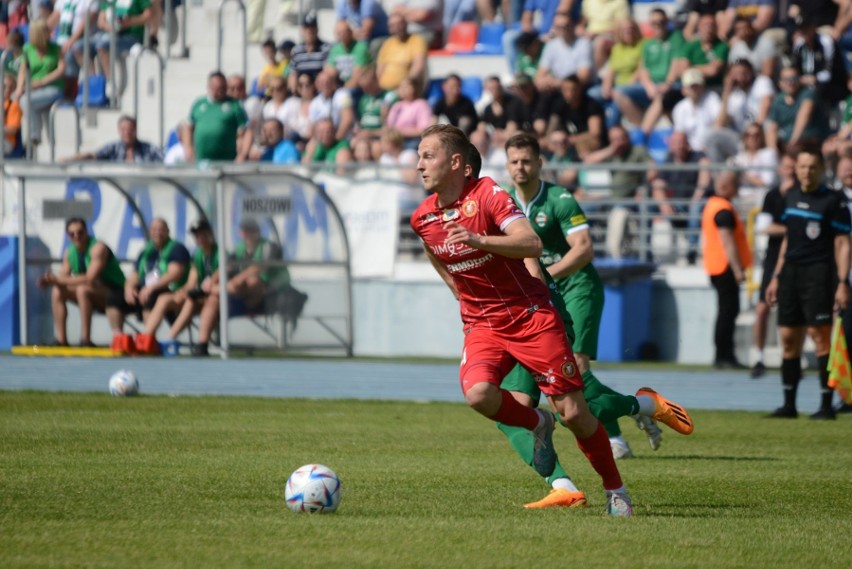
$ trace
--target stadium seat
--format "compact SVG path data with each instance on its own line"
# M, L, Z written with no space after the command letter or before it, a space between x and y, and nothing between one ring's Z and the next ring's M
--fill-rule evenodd
M425 92L425 97L429 103L432 108L440 99L443 95L442 86L443 78L431 78Z
M503 55L502 37L506 30L504 23L488 23L481 26L478 33L478 38L473 53L483 55Z
M431 50L428 55L450 55L467 52L472 52L476 45L479 28L478 24L474 22L460 22L453 25L449 32L446 44L443 49Z
M249 95L252 96L261 97L261 98L265 95L264 91L258 88L259 78L254 78L251 84L251 89Z
M168 134L166 144L166 150L170 149L174 146L180 142L179 135L177 129L172 129Z
M483 79L479 76L466 76L462 78L461 89L462 94L471 99L474 103L478 102L482 95L483 89Z
M645 138L644 134L640 128L634 128L628 130L630 140L633 145L645 145Z
M106 93L106 78L102 75L90 75L87 79L89 87L89 94L88 105L91 107L107 107L109 103ZM83 98L84 90L82 84L78 89L78 93L75 104L78 108L83 106Z
M647 144L647 149L652 158L658 163L662 163L665 162L668 151L668 143L672 133L672 128L658 128L650 133Z
M15 29L21 33L25 44L29 41L28 31L29 33L29 23L24 23L19 25L18 25Z

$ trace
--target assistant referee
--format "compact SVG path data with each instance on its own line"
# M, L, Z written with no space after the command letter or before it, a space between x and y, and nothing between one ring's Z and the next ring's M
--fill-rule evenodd
M798 184L785 195L785 210L781 220L787 229L773 277L766 291L767 302L779 305L778 316L783 352L781 372L785 404L769 416L777 418L797 418L796 397L798 384L802 374L801 365L802 340L806 331L815 342L821 391L821 407L810 419L836 419L831 404L833 392L828 386L828 358L834 310L846 309L849 298L848 276L850 267L850 213L843 193L829 189L822 181L824 166L819 146L804 146L797 152L795 170Z

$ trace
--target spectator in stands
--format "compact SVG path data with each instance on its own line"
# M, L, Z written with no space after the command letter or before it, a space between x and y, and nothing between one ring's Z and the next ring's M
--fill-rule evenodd
M585 158L589 153L603 148L607 143L607 134L603 108L601 104L585 93L578 77L571 75L562 80L559 97L554 100L548 110L546 132L550 133L556 130L565 130L569 136L569 141L580 157Z
M296 45L292 50L290 62L288 69L288 75L298 76L302 73L308 73L313 79L321 72L325 64L330 49L330 45L319 38L316 15L310 11L303 19L301 27L303 43Z
M686 134L682 132L673 132L668 143L669 151L661 168L648 171L648 178L651 190L651 197L655 204L655 214L669 221L673 227L685 230L688 244L687 260L690 265L694 264L697 257L701 213L703 202L712 185L710 170L703 169L669 169L666 165L688 165L695 166L709 163L702 153L694 151L690 146ZM689 204L671 202L675 202L689 200Z
M727 40L734 32L734 23L739 18L744 18L750 21L756 34L760 35L775 23L777 2L773 0L728 0L726 11L718 27L720 37Z
M568 15L563 13L559 13L555 16L552 28L553 36L545 46L539 64L535 81L537 87L541 93L555 93L559 88L563 79L571 75L576 75L584 87L591 81L594 68L592 53L592 47L588 39L576 35L574 29L574 23Z
M292 58L292 52L295 46L295 42L289 39L284 39L278 46L278 50L280 61L284 63L284 75L287 76L289 70L290 62Z
M150 143L137 139L137 123L135 119L127 115L122 115L118 121L118 128L119 140L105 145L95 152L85 152L76 154L62 162L74 162L92 160L134 164L149 163L163 163L163 154L160 148Z
M442 42L444 30L449 30L450 26L445 27L443 19L444 11L441 0L383 0L383 4L388 14L400 14L408 23L408 33L420 35L427 45L435 45L439 47Z
M45 116L54 102L60 99L62 94L65 65L59 46L51 41L49 29L46 20L36 20L29 25L29 42L23 46L22 63L18 73L17 86L13 96L20 106L24 117L23 139L25 145L38 145L41 140L41 133ZM30 72L30 96L28 101L24 94L26 83L26 67ZM31 121L33 132L27 132Z
M611 49L615 39L614 34L618 21L630 19L630 6L627 0L582 0L582 11L583 19L581 23L582 34L593 42L594 58L595 69L601 70L608 60Z
M681 56L687 67L697 69L704 77L706 86L721 86L725 70L729 49L728 44L717 36L716 19L710 15L703 15L699 17L697 38L685 45Z
M419 143L421 133L427 128L435 123L435 117L428 102L418 95L418 87L414 80L405 77L397 90L399 100L390 107L387 118L386 126L399 132L405 139L405 148L416 148Z
M580 161L575 149L570 142L568 132L561 130L554 130L548 134L546 147L549 149L545 156L545 163L547 167L543 171L543 179L565 188L579 199L583 197L582 189L577 187L578 172L576 167L570 167Z
M818 33L815 22L807 20L800 15L796 22L797 33L793 42L791 53L792 65L798 69L801 83L815 89L818 99L833 106L845 99L848 94L846 69L843 60L836 43L830 34Z
M352 162L353 156L348 139L341 139L336 136L335 126L330 118L323 118L314 124L312 137L308 142L302 160L304 164L321 163L338 166L336 172L342 175L346 173L345 164Z
M823 153L827 161L834 163L837 157L848 154L850 149L852 149L852 95L848 96L843 105L843 112L841 117L839 130L834 134L828 137L823 146ZM851 78L848 84L852 84Z
M608 145L585 156L583 163L588 164L596 164L603 163L647 165L653 164L645 146L633 144L626 129L620 125L616 125L608 129ZM636 171L620 170L611 171L611 196L616 199L632 198L645 186L645 169Z
M82 218L71 218L66 221L66 235L70 245L63 256L61 269L57 275L50 271L38 279L37 283L40 288L51 286L51 302L54 325L55 345L68 346L67 331L67 302L75 303L79 307L81 324L80 345L86 347L94 346L91 337L91 323L94 310L105 311L113 330L121 330L122 316L116 308L107 306L107 299L110 294L121 295L126 278L109 246L89 235L86 223Z
M825 139L828 133L827 119L821 104L817 99L813 88L802 85L798 70L794 67L785 67L781 72L779 81L780 91L773 100L765 127L767 146L777 148L781 153L786 146L811 138L821 140Z
M432 109L440 124L450 124L459 128L467 135L474 131L478 124L479 118L473 101L461 92L462 78L456 74L449 74L442 83L442 90L443 94Z
M353 31L355 39L359 41L370 42L378 38L388 37L388 17L381 3L377 0L336 0L335 5L336 15L338 22L343 21L348 22Z
M368 179L375 180L376 174L371 168L366 167L374 164L375 160L372 154L372 146L369 140L355 138L350 143L352 150L354 162L364 165L364 168L358 168L354 175L359 179Z
M52 0L37 0L35 3L35 12L33 15L34 20L42 19L47 20L49 19L53 12L53 4Z
M75 99L77 92L77 81L82 65L85 24L87 18L90 24L90 30L95 30L99 8L99 3L93 0L58 0L56 6L48 21L50 28L56 30L56 43L60 46L65 63L65 71L64 94L66 99Z
M93 42L100 63L100 67L108 83L111 76L110 53L110 37L114 21L117 46L116 50L119 57L124 57L134 45L143 43L145 38L145 26L151 22L154 14L151 0L136 0L129 2L115 2L115 14L113 19L113 9L110 3L104 3L98 16L98 26L99 32L95 34ZM119 94L107 94L112 97L117 97Z
M650 134L663 112L670 111L680 97L680 77L686 66L685 61L679 57L686 43L680 31L669 31L669 20L663 9L653 9L650 15L650 23L654 35L644 42L641 59L637 73L637 84L619 86L614 89L613 100L628 122L641 127L646 137Z
M355 114L354 103L351 93L346 89L339 86L338 76L332 71L326 70L317 75L315 82L317 93L309 107L309 121L315 125L324 118L330 118L336 127L336 139L348 139L351 135L355 125Z
M520 12L515 10L517 4L524 4L517 0L474 0L476 14L484 23L493 23L496 19L499 12L504 22L514 22L518 21ZM476 18L470 18L469 21L472 21Z
M21 129L23 113L20 106L17 101L13 100L12 96L16 89L16 76L7 73L4 77L4 112L5 122L4 127L3 150L4 158L21 158L24 154Z
M504 89L499 77L493 75L486 78L484 87L490 101L481 114L481 119L478 128L484 130L492 139L493 145L502 147L507 139L506 130L508 123L508 108L512 102L513 96L507 93Z
M748 60L751 64L755 73L771 78L775 77L775 71L780 52L777 43L768 35L758 35L749 19L744 17L738 17L734 23L734 36L731 42L731 48L728 55L728 64L730 65L740 60Z
M364 67L370 63L370 56L368 44L362 41L357 41L348 22L340 19L335 25L335 33L337 41L330 49L326 63L326 69L337 75L345 88L351 90L357 88L359 84L359 79Z
M259 144L253 148L250 154L250 160L278 164L298 164L302 159L294 142L284 138L284 129L282 123L275 117L263 120L259 138Z
M381 152L378 160L380 165L395 167L393 168L382 168L381 173L382 179L401 180L408 184L417 184L419 176L415 168L418 158L417 150L405 149L405 138L396 130L389 128L384 130L381 136ZM413 200L411 205L415 207L420 202Z
M505 170L507 161L507 155L505 149L501 146L495 145L490 137L482 130L477 130L470 134L470 141L479 152L482 159L482 167L480 177L488 176L496 180L501 180L506 178Z
M557 12L568 13L570 1L562 0L524 0L519 27L515 29L507 27L507 31L504 33L502 42L509 66L509 69L515 71L518 67L519 50L518 41L521 37L527 37L526 42L532 43L528 36L541 38L542 43L555 34L553 27ZM538 26L536 27L536 17L538 17ZM483 21L489 21L486 17Z
M683 28L683 35L689 41L696 39L697 33L698 21L702 15L712 15L716 21L718 25L722 25L725 16L728 0L686 0L685 11L688 15L687 20Z
M396 98L395 93L386 92L379 85L375 67L369 64L364 70L360 77L359 83L360 91L356 106L356 120L355 137L369 140L372 146L372 154L378 157L382 153L379 141L382 134L382 128L385 123L390 107Z
M507 111L507 119L506 136L510 137L517 132L535 132L540 138L545 135L547 119L542 120L542 109L543 101L531 77L523 73L516 73L512 89L515 96L508 106Z
M674 108L672 114L674 132L684 132L687 136L691 148L702 153L705 148L705 140L722 110L721 100L718 94L706 88L705 79L698 69L692 68L685 72L682 79L682 90L684 97Z
M762 75L756 78L750 62L744 59L735 62L730 66L726 75L721 100L721 110L715 121L714 127L710 132L704 142L704 152L712 162L723 162L737 153L742 135L745 131L747 125L754 123L761 126L767 118L774 93L774 86L769 78Z
M532 78L536 77L539 63L545 44L541 37L535 32L524 32L517 37L517 39L515 43L517 54L513 71L517 73L523 73L528 75Z
M283 124L285 137L296 142L298 147L303 148L311 136L312 126L310 119L310 105L316 94L315 84L313 78L308 72L298 74L296 82L296 94L285 101L282 113L277 117Z
M219 284L219 252L212 227L206 219L202 218L189 227L197 246L196 250L192 254L188 278L182 288L175 293L174 304L179 306L177 316L169 329L168 341L163 344L172 344L176 349L178 336L191 322L194 316L201 313L209 301L218 305L219 301L218 295L212 296L211 291ZM204 323L204 315L200 319Z
M389 91L397 89L404 78L409 78L419 85L424 84L426 73L426 67L427 45L421 36L409 34L406 20L401 14L392 14L388 20L388 25L391 36L382 44L377 57L377 72L381 88Z
M740 197L756 206L761 202L763 194L772 186L777 183L778 153L776 148L766 146L763 129L757 124L750 124L744 131L742 137L742 150L735 155L732 161L734 165L745 169L741 174L741 180Z
M841 22L841 15L842 11L841 6L845 7L848 3L847 2L831 0L790 0L788 4L787 15L787 23L795 23L796 19L800 17L812 22L823 31L830 32L836 41L841 36L845 28L837 28L837 24Z
M226 92L228 96L240 103L248 118L248 128L253 133L257 132L262 119L263 103L263 99L255 95L250 96L247 91L245 77L239 74L233 74L227 77L227 85Z
M167 313L179 308L172 293L178 291L187 281L191 256L183 244L171 238L167 222L161 218L156 218L151 223L149 229L150 239L136 261L134 269L125 281L123 295L110 295L106 305L118 308L122 315L116 329L121 331L124 321L123 315L135 312L144 323L144 332L137 334L135 341L136 350L143 354L159 354L159 349L154 334ZM154 307L161 304L155 313ZM164 298L160 304L160 296Z
M588 94L601 101L612 101L615 87L628 88L634 86L644 92L644 89L639 82L639 71L644 44L638 25L634 20L628 18L619 22L615 30L615 43L612 47L606 68L602 73L602 81L600 86L591 88ZM617 116L616 121L621 118Z
M278 58L278 51L274 41L271 38L264 41L261 47L263 56L265 62L257 81L257 90L267 96L271 96L270 86L273 79L279 77L284 78L285 73L287 66L287 61Z
M14 29L8 32L6 40L6 51L8 55L6 62L5 73L8 75L14 75L17 81L18 74L23 53L23 48L25 40L20 30Z
M283 123L285 116L285 107L286 103L289 99L287 89L286 80L280 76L271 78L268 84L267 91L271 98L263 105L261 115L262 120L267 120L271 118L276 118Z
M208 94L196 100L191 109L187 126L183 131L183 143L187 162L207 160L214 161L244 161L251 147L253 135L249 125L249 119L241 103L227 94L227 83L223 74L217 71L210 74L208 80Z

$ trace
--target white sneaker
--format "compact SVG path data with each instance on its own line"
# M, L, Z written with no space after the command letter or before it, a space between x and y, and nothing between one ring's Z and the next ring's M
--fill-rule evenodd
M652 449L656 451L660 446L662 438L662 432L655 420L650 417L642 415L635 415L634 418L639 429L645 432L648 438L649 444Z
M609 439L614 459L634 458L628 443L621 437Z
M621 517L629 517L633 515L632 502L626 492L615 492L607 491L607 503L606 510L609 515Z

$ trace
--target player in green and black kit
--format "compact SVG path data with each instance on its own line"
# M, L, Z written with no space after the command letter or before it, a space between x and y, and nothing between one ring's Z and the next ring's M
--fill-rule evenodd
M659 448L661 432L651 417L659 418L680 432L687 434L693 429L691 421L682 409L669 403L675 413L661 413L658 394L644 388L637 393L637 397L623 395L601 384L589 369L589 363L596 355L598 334L603 305L603 286L591 262L593 251L585 215L573 196L564 189L540 181L541 162L539 145L535 137L523 133L512 136L506 144L509 171L516 187L509 191L526 213L544 245L541 261L554 281L558 295L554 294L554 303L564 300L568 314L565 327L570 330L570 318L574 319L576 336L572 344L585 383L584 394L591 410L604 424L611 437L621 435L617 423L618 416L633 415L648 435L652 448ZM559 462L548 480L555 489L541 501L525 505L529 508L561 506L576 506L585 504L585 495L577 490ZM529 405L537 405L541 395L535 381L525 369L517 365L501 385ZM532 440L528 432L499 424L517 452L529 463L532 456Z

